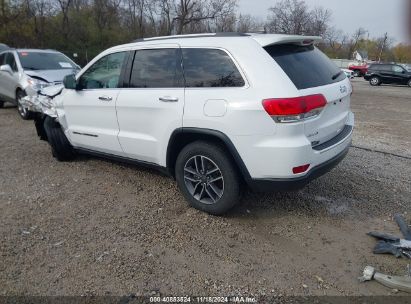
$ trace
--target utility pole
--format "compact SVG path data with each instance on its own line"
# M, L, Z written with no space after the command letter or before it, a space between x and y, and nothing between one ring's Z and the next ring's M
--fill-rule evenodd
M380 64L381 60L382 54L385 47L386 43L388 39L388 33L385 33L384 39L383 41L379 55L378 63L379 62Z

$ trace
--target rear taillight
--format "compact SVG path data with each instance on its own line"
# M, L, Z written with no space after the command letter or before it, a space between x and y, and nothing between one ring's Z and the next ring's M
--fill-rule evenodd
M266 111L276 122L285 123L297 122L308 118L312 118L319 115L325 106L326 106L327 102L324 96L320 94L314 95L300 97L290 98L285 98L267 99L263 100L263 106Z
M309 169L310 165L311 164L305 164L307 165L297 166L299 167L294 167L292 170L294 174L298 174L306 172Z

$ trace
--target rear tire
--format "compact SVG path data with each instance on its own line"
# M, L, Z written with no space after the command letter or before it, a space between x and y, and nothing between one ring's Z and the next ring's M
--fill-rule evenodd
M32 118L32 112L31 112L21 104L21 99L28 95L25 92L19 89L16 93L16 99L17 109L20 116L23 120L28 120Z
M47 139L51 147L53 157L60 161L69 161L75 158L76 155L74 150L70 143L66 137L59 123L58 123L51 117L47 116L44 121L44 127L47 137Z
M183 148L177 158L175 166L175 172L177 183L184 196L191 206L202 211L215 215L223 215L235 205L237 204L240 198L240 179L236 168L228 154L221 146L205 141L196 141Z
M408 82L408 86L411 87L411 78Z
M380 81L379 77L373 76L370 80L370 85L373 86L379 86L381 83L381 79Z

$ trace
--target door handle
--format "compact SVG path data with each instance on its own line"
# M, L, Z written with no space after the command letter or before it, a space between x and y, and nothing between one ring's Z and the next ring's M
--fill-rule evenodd
M112 97L104 96L100 96L98 99L102 101L112 101L113 98Z
M165 97L160 97L159 100L163 102L178 102L179 99L177 97L163 96Z

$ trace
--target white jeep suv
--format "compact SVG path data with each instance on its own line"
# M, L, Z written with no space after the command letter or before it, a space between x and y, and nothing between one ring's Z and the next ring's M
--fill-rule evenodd
M36 124L39 135L49 141L55 157L60 160L70 160L79 152L157 167L175 178L184 196L191 206L215 215L223 214L238 202L243 183L256 190L279 190L299 188L328 171L344 158L350 146L355 118L350 110L351 84L343 72L313 45L321 37L308 37L264 34L229 34L225 33L163 37L146 39L108 49L94 59L76 76L67 76L64 81L65 89L47 106L56 113L50 116L44 114L37 117Z

